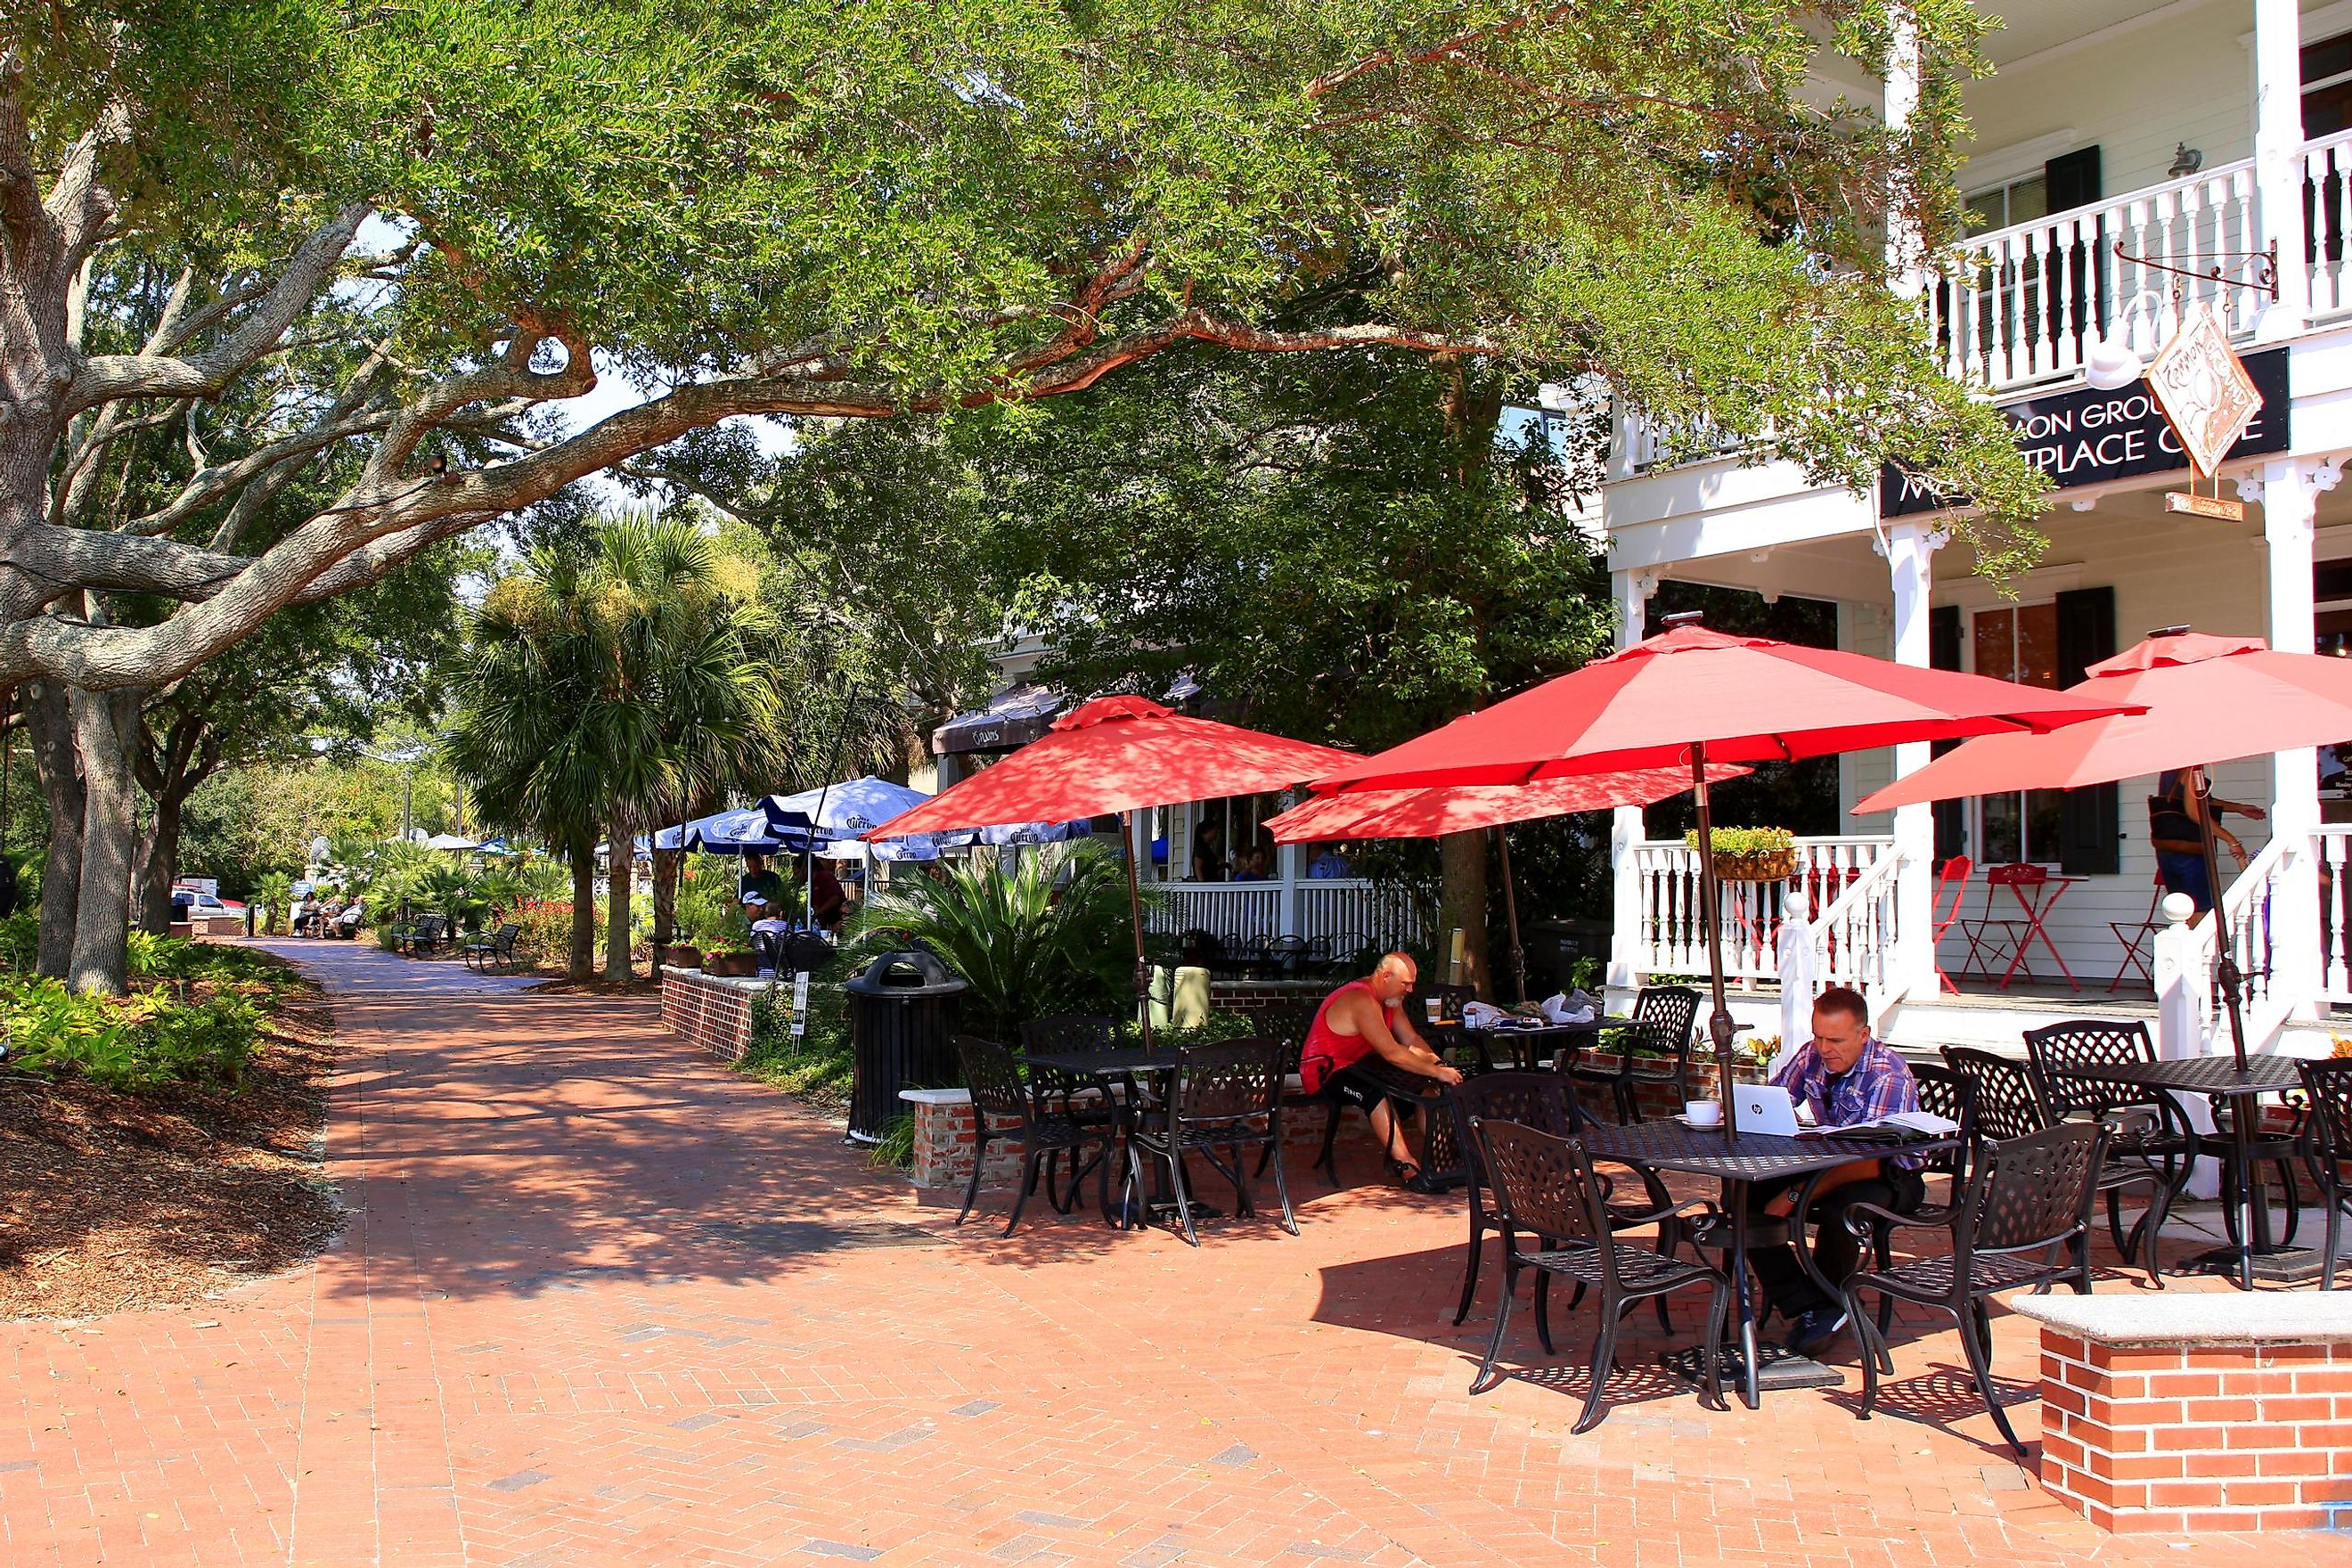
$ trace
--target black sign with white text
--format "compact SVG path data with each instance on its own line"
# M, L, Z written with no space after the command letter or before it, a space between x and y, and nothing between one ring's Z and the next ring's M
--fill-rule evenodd
M2151 474L2185 470L2191 465L2144 380L2118 392L2082 388L2005 404L1999 410L2012 426L2024 458L2061 489ZM2285 451L2289 447L2288 353L2280 348L2243 356L2243 362L2262 397L2262 409L2229 454L2231 459ZM1881 515L1892 517L1944 510L1959 503L1938 497L1891 463L1881 470Z

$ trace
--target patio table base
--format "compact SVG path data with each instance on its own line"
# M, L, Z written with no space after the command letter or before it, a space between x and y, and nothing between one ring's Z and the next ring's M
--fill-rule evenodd
M2322 1273L2322 1252L2317 1248L2296 1247L2275 1247L2252 1252L2250 1266L2254 1280L2277 1284L2297 1285L2317 1280ZM2176 1265L2177 1271L2236 1279L2240 1274L2241 1258L2236 1247L2224 1246L2191 1256Z
M1759 1345L1759 1364L1758 1383L1759 1393L1843 1386L1844 1373L1808 1357L1796 1354L1781 1344L1767 1342ZM1702 1382L1702 1347L1693 1346L1661 1353L1660 1362L1671 1374L1696 1388ZM1719 1369L1724 1387L1728 1391L1744 1381L1745 1361L1742 1348L1736 1342L1727 1343L1719 1352Z

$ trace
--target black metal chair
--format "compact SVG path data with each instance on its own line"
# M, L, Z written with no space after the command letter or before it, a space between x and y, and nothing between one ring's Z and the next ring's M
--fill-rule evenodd
M2037 1133L2061 1122L2043 1097L2037 1076L2027 1062L1972 1047L1947 1047L1941 1051L1948 1065L1969 1080L1974 1100L1973 1143L1985 1140L2008 1141ZM2164 1177L2160 1171L2142 1163L2104 1164L2095 1177L2101 1193L2134 1187L2149 1187L2150 1213L2160 1196ZM2126 1261L2136 1249L2152 1285L2163 1289L2158 1247L2159 1224L2149 1224L2146 1215L2129 1235L2137 1238L2136 1247L2118 1246ZM2082 1242L2087 1268L2087 1233Z
M1537 1268L1540 1279L1556 1274L1575 1282L1580 1300L1587 1286L1598 1290L1600 1321L1591 1359L1591 1386L1573 1432L1588 1432L1603 1418L1603 1397L1623 1316L1633 1304L1695 1285L1707 1286L1710 1297L1703 1350L1701 1403L1711 1410L1727 1408L1719 1384L1720 1353L1732 1289L1726 1274L1705 1264L1672 1258L1614 1238L1604 1188L1579 1142L1514 1122L1474 1119L1471 1125L1491 1181L1504 1246L1505 1278L1489 1341L1470 1393L1485 1393L1503 1381L1496 1370L1521 1269ZM1522 1247L1522 1237L1536 1239L1533 1251Z
M1003 1235L1010 1237L1037 1184L1042 1163L1071 1152L1073 1170L1068 1200L1056 1202L1049 1187L1048 1202L1066 1215L1076 1205L1087 1163L1079 1158L1089 1146L1101 1145L1090 1165L1098 1172L1100 1204L1109 1215L1108 1157L1118 1135L1117 1125L1074 1114L1066 1092L1055 1079L1033 1075L1024 1081L1018 1060L1002 1045L975 1036L958 1035L955 1043L974 1110L975 1137L972 1174L955 1224L961 1225L974 1205L982 1178L987 1146L992 1141L1018 1141L1024 1145L1024 1165L1015 1201ZM992 1129L991 1118L1012 1125Z
M1253 1038L1181 1049L1165 1108L1142 1114L1131 1126L1128 1142L1128 1173L1122 1205L1134 1205L1143 1188L1143 1155L1165 1161L1183 1236L1188 1244L1198 1247L1184 1170L1184 1155L1196 1152L1234 1185L1238 1214L1254 1214L1241 1151L1252 1146L1279 1146L1282 1131L1282 1095L1285 1076L1295 1062L1295 1050L1285 1041ZM1298 1234L1279 1158L1272 1166L1285 1229Z
M1940 1224L1864 1203L1851 1205L1846 1223L1855 1237L1867 1239L1879 1226L1949 1228L1951 1251L1947 1255L1858 1273L1844 1283L1845 1309L1864 1343L1864 1393L1857 1418L1867 1419L1875 1406L1882 1364L1892 1365L1885 1337L1860 1306L1865 1290L1929 1308L1955 1322L1975 1378L2000 1434L2021 1456L2025 1452L1998 1399L1990 1373L1990 1322L1986 1302L1993 1294L2030 1286L2039 1290L2069 1277L2080 1294L2091 1292L2086 1241L2109 1130L2103 1122L2063 1122L2021 1138L1986 1143L1978 1152L1966 1191Z
M1454 1322L1464 1323L1473 1304L1486 1232L1501 1230L1499 1215L1472 1125L1476 1121L1508 1121L1561 1137L1580 1133L1587 1120L1570 1082L1549 1071L1505 1070L1466 1079L1444 1094L1465 1154L1470 1230L1464 1287ZM1632 1167L1645 1191L1641 1204L1611 1204L1617 1184L1610 1173L1598 1173L1612 1233L1656 1222L1660 1229L1654 1250L1663 1258L1673 1258L1678 1237L1677 1205L1654 1173ZM1549 1353L1551 1344L1544 1286L1549 1278L1538 1279L1538 1332ZM1655 1300L1661 1329L1671 1333L1673 1325L1664 1296Z
M2126 1161L2123 1172L2144 1167L2153 1177L2148 1205L2133 1236L2153 1235L2188 1185L2199 1138L2172 1096L2146 1086L2083 1077L2057 1070L2153 1063L2158 1056L2146 1025L2138 1020L2077 1019L2024 1032L2024 1041L2042 1100L2053 1121L2087 1114L2114 1121L2107 1158ZM2119 1252L2131 1253L2120 1218L2121 1190L2135 1184L2120 1176L2102 1175L2110 1230ZM2153 1241L2146 1252L2153 1268ZM2281 1152L2282 1161L2292 1156L2291 1146Z
M466 943L462 951L463 962L478 972L487 973L494 968L503 972L519 966L515 947L522 927L509 921L500 925L490 938Z
M2326 1221L2319 1289L2332 1290L2339 1257L2343 1219L2352 1212L2352 1058L2301 1061L2297 1066L2309 1103L2305 1128L2305 1152L2308 1170L2326 1208Z
M1120 1023L1114 1018L1090 1016L1063 1015L1025 1022L1017 1026L1024 1054L1107 1051L1116 1044Z
M1601 1049L1613 1049L1620 1058L1613 1068L1578 1063L1570 1066L1569 1075L1580 1081L1607 1086L1611 1092L1622 1124L1641 1121L1636 1087L1643 1084L1674 1084L1677 1100L1688 1100L1690 1059L1701 1000L1700 992L1688 986L1648 986L1638 992L1626 1026L1602 1036ZM1637 1066L1637 1060L1665 1061L1664 1068ZM1637 1059L1636 1050L1649 1054Z
M1320 1008L1320 1002L1300 1001L1276 1004L1260 1008L1254 1016L1259 1037L1283 1041L1289 1049L1289 1064L1286 1071L1282 1102L1286 1110L1314 1105L1327 1106L1327 1132L1335 1140L1339 1106L1330 1096L1291 1089L1287 1079L1297 1074L1305 1040ZM1269 1144L1260 1154L1255 1174L1263 1177L1270 1163L1279 1156L1279 1148ZM1327 1162L1318 1158L1318 1166Z
M1119 1098L1097 1076L1075 1074L1024 1060L1031 1088L1054 1099L1059 1110L1077 1121L1102 1125L1124 1131L1126 1115L1139 1099L1133 1080L1122 1080ZM1121 1025L1116 1018L1093 1016L1060 1015L1019 1024L1022 1055L1093 1053L1115 1047ZM1074 1190L1080 1173L1080 1150L1068 1150ZM1055 1171L1048 1165L1047 1183L1049 1199L1055 1197Z

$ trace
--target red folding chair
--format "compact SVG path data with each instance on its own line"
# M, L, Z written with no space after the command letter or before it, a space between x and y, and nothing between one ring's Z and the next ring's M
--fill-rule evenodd
M2168 923L2159 918L2159 907L2166 891L2160 871L2155 878L2151 901L2147 914L2140 922L2116 921L2107 922L2124 952L2124 958L2106 990L2111 994L2117 990L2126 976L2137 969L2141 979L2153 987L2152 960L2148 949L2152 937Z
M1935 910L1933 944L1938 947L1945 934L1958 921L1968 881L1974 865L1969 857L1956 855L1947 859L1940 868L1932 907ZM1937 963L1937 973L1944 990L1958 994L1958 987ZM1951 892L1948 908L1944 904L1947 889ZM1971 940L1969 958L1973 960L1975 949ZM1968 961L1963 962L1963 973L1968 972Z

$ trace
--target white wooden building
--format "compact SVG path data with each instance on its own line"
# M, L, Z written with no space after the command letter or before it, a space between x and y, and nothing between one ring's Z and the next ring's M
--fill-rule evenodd
M1795 468L1723 453L1675 467L1637 420L1620 416L1601 510L1624 641L1643 636L1652 595L1664 579L1833 601L1843 647L2055 686L2078 679L2081 666L2168 625L2265 637L2278 649L2352 652L2352 492L2336 489L2352 428L2352 5L2272 0L1979 0L2008 24L1987 45L1998 73L1966 89L1974 133L1962 184L1990 226L1936 269L1908 278L1948 371L2010 411L2024 446L2060 487L2042 563L2001 596L1930 510L1892 481L1873 496L1811 486ZM2016 995L1939 998L1936 964L1958 971L1965 953L1957 930L1937 949L1932 906L1937 865L1961 852L1980 868L1964 895L1964 917L1984 910L1986 863L2025 860L2084 879L2066 888L2049 925L2083 991L2046 1001L2049 1016L2155 1003L2117 937L2150 918L2155 873L2144 801L2154 781L2131 780L2105 796L1984 799L1857 819L1838 837L1807 842L1806 859L1841 868L1812 934L1820 973L1862 985L1898 1043L2017 1042ZM2229 821L2255 858L2224 895L2236 922L2253 931L2246 966L2265 971L2251 1016L2265 1040L2313 1045L2331 1004L2352 1002L2340 900L2352 803L2320 789L2319 760L2308 750L2216 769L2218 794L2266 807L2267 822ZM2090 332L2151 353L2175 324L2174 277L2139 265L2145 258L2221 278L2180 281L2189 300L2219 300L2267 397L2263 417L2223 469L2224 491L2249 503L2239 524L2167 513L2162 495L2187 476L2144 389L2090 390L2081 369ZM1683 900L1690 860L1681 844L1648 840L1639 810L1616 820L1617 930L1610 980L1620 994L1650 975L1705 967ZM1769 910L1733 910L1735 971L1759 989L1776 973ZM1853 754L1840 763L1842 807L1927 757L1924 747ZM1880 82L1847 61L1822 60L1823 92L1879 95ZM2195 966L2212 963L2203 928L2167 939ZM1884 100L1899 119L1907 89L1897 60ZM2257 284L2274 246L2278 298Z

